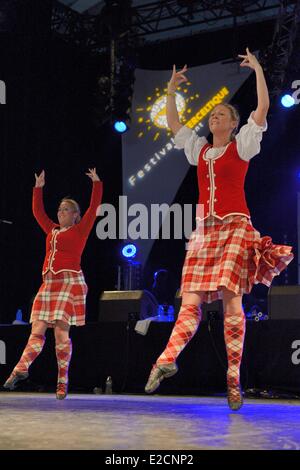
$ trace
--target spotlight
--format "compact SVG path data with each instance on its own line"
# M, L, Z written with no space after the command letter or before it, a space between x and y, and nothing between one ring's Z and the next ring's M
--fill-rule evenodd
M116 68L117 72L113 82L111 106L111 119L116 131L122 133L126 132L130 128L131 118L132 96L133 92L134 70L129 63L129 59L127 59L121 55L121 51L119 51L120 55L116 60Z
M119 133L123 133L127 130L127 126L125 122L123 121L115 121L114 124L114 129Z
M291 95L287 94L285 94L281 99L281 103L283 106L287 108L291 107L295 104L295 100L294 99Z
M134 258L137 252L137 250L136 246L132 244L127 244L129 245L124 246L122 250L122 255L127 259Z

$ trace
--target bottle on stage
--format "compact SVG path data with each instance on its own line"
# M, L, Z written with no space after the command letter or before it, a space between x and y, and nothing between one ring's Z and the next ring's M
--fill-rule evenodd
M112 391L112 377L110 376L108 376L105 383L105 394L110 394L114 393Z

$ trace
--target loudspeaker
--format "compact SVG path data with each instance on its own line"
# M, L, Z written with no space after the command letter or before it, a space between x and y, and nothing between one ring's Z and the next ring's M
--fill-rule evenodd
M156 315L157 311L158 303L153 294L146 290L133 290L131 291L105 291L100 295L99 306L99 316L98 318L99 322L112 322L116 321L120 322L124 321L145 319Z
M291 320L300 319L300 285L294 285L290 286L273 286L269 289L268 294L268 311L269 319L274 320L279 320L286 319Z
M201 307L202 311L202 320L214 319L223 319L223 304L221 300L218 300L208 304L207 303L203 303ZM175 315L177 318L181 305L182 299L179 294L181 290L177 290L174 302Z

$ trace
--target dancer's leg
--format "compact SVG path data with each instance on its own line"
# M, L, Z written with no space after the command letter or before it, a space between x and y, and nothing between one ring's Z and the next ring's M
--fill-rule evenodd
M72 354L72 343L69 334L70 326L64 322L59 320L56 323L54 331L55 337L55 345L58 368L58 373L56 398L61 399L66 398L68 386L68 371L71 358Z
M12 390L14 389L18 381L26 379L28 376L28 370L30 366L37 357L41 352L43 348L45 341L45 333L47 329L47 323L43 321L38 320L32 323L32 330L26 346L19 361L10 376L2 387Z
M160 355L152 369L150 376L146 385L145 390L147 393L151 393L156 390L163 379L170 377L176 373L177 371L176 359L197 331L201 318L201 310L200 306L201 302L201 292L185 292L182 297L182 305L177 319L166 347L162 354Z
M227 378L228 398L228 402L231 409L236 410L242 406L242 396L240 386L240 369L242 357L245 334L245 317L242 305L242 296L234 294L235 293L224 288L223 291L224 319L224 334L228 363Z

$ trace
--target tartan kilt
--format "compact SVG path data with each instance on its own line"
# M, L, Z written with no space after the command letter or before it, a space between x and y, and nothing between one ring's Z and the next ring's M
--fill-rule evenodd
M183 268L182 275L180 293L201 291L203 295L203 301L209 303L222 298L222 291L220 287L225 287L239 296L250 292L254 284L262 283L269 287L275 275L279 275L293 259L292 247L283 245L274 245L271 238L267 236L261 237L259 232L253 227L250 220L244 216L229 216L222 220L212 217L202 220L197 228L191 235Z
M49 271L43 277L43 282L34 300L31 313L30 322L41 320L47 322L49 327L54 327L57 320L60 320L70 325L80 326L85 324L85 313L86 297L88 289L82 272L77 273L66 271L56 274Z

